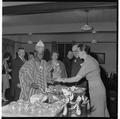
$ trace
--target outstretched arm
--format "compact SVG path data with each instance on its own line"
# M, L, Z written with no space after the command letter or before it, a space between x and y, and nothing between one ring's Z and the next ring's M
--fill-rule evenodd
M82 79L82 76L80 75L76 75L75 77L67 78L63 78L61 81L65 83L68 83L77 82ZM58 78L58 80L59 80L59 79Z
M91 60L89 60L84 63L83 64L81 68L75 77L68 78L58 79L56 80L59 82L65 82L63 83L67 82L69 83L76 82L77 82L87 75L87 74L96 70L98 70L99 66L98 68L98 64L97 64L93 61Z

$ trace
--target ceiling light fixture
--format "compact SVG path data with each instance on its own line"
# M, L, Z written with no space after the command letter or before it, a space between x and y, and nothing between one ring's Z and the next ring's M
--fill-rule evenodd
M33 44L33 41L31 39L32 33L30 31L28 34L29 39L28 42L29 45Z
M92 31L93 37L92 41L90 42L94 44L98 42L97 41L95 37L96 31L94 28Z
M86 14L86 24L81 27L81 30L84 31L90 31L94 29L93 27L88 24L88 14L89 10L85 10Z
M91 43L96 44L97 42L97 40L93 38L91 42Z

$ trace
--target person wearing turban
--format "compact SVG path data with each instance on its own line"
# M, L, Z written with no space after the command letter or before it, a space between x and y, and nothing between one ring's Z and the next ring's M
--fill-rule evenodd
M31 96L35 94L44 93L46 92L47 84L46 80L47 72L47 68L46 70L47 64L45 60L43 60L44 50L44 44L41 40L35 45L35 49L36 53L35 58L32 59L26 62L21 68L19 72L19 76L20 82L21 91L19 99L22 99L26 101L30 99Z

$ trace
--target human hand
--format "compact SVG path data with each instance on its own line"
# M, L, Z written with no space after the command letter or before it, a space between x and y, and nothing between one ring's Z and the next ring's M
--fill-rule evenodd
M48 80L48 83L53 84L54 82L54 80Z
M36 83L32 83L31 86L31 87L35 89L39 89L39 87Z

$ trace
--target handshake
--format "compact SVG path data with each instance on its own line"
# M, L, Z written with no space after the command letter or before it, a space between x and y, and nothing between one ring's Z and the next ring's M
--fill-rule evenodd
M55 81L52 79L51 79L47 81L47 83L54 84Z

